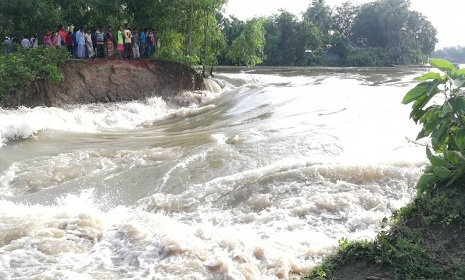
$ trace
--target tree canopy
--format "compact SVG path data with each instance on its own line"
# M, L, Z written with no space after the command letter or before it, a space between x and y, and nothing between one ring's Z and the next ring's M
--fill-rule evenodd
M78 26L91 28L111 26L116 27L128 21L132 27L140 28L151 27L156 28L158 58L175 60L190 64L207 64L254 65L258 64L271 65L314 65L318 64L345 65L371 65L412 64L424 62L433 51L437 42L436 30L428 20L419 12L410 10L410 0L377 0L361 5L355 5L348 1L334 7L328 6L325 0L313 0L306 10L300 15L295 15L284 10L277 11L274 15L264 18L256 18L244 21L232 16L226 17L221 13L226 0L47 0L16 0L14 1L0 1L0 35L5 36L13 35L18 36L38 34L39 38L46 32L56 28L60 23L69 28Z

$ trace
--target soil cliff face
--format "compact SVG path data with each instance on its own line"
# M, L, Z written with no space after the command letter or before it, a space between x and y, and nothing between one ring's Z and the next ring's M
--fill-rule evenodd
M65 105L138 100L154 96L159 96L167 100L174 99L183 92L188 91L204 90L205 86L202 77L191 68L175 62L142 60L125 61L111 60L99 60L95 61L69 61L59 67L65 79L57 85L44 81L38 81L25 95L23 90L11 95L2 105L6 107L27 106L27 107L44 106L61 107Z

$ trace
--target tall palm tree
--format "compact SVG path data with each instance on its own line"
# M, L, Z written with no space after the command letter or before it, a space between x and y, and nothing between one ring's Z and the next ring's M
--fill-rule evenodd
M311 5L308 8L304 14L304 18L309 21L314 23L315 25L319 27L323 34L327 34L331 28L333 23L331 15L332 11L330 7L326 4L325 0L313 0Z

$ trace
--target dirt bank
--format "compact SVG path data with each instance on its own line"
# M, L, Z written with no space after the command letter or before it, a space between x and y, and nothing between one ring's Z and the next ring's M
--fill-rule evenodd
M191 68L175 62L163 61L138 60L130 61L108 60L79 61L73 60L65 63L58 68L65 78L59 85L52 84L44 80L37 81L27 92L22 90L10 95L8 99L3 102L2 106L7 107L28 106L26 107L47 106L61 107L65 105L138 100L154 96L160 96L167 100L174 99L183 92L188 91L204 90L205 86L202 77Z

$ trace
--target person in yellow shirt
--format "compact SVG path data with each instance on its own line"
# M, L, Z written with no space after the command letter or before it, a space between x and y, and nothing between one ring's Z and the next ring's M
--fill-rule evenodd
M130 29L129 28L129 24L127 23L125 24L124 37L124 58L129 60L132 56L132 33Z

